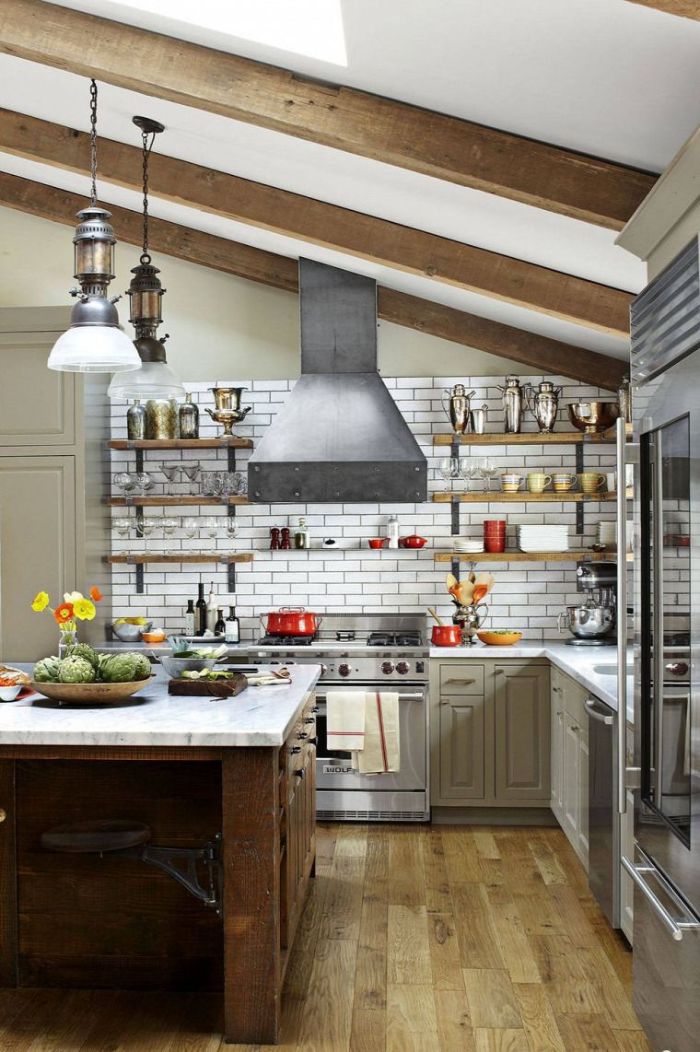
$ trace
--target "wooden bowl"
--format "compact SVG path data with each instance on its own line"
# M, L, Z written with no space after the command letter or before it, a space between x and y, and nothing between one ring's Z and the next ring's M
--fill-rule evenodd
M76 706L83 705L89 706L102 705L118 705L150 683L150 676L148 679L118 683L93 682L89 683L65 683L31 682L31 688L38 693L50 699Z
M487 645L496 646L507 646L514 645L522 639L523 635L522 631L512 630L479 630L476 634L480 641Z

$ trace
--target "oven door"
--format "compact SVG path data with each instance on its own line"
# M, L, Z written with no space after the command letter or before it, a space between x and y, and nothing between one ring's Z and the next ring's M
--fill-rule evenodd
M400 770L389 774L361 775L353 765L351 753L341 750L329 751L327 744L327 722L325 694L321 685L318 690L317 699L318 710L316 718L317 750L317 789L348 790L425 790L427 782L426 731L426 707L427 693L423 685L402 684L399 697ZM355 691L362 693L375 688L370 685L347 687L343 685L343 691Z
M636 800L635 835L641 849L696 913L700 914L700 585L700 425L700 353L695 353L635 390L635 431L639 441L639 482L636 508L635 609L635 726L641 766L641 788ZM672 682L677 672L677 656L671 653L668 644L674 619L688 613L690 634L688 683Z

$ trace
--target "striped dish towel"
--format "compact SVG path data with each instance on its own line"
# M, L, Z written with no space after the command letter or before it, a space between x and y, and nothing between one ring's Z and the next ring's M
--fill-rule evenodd
M354 764L361 774L377 774L400 771L399 696L397 692L367 692L365 696L364 748L353 757Z
M329 751L339 750L355 752L364 748L365 732L365 694L361 691L331 691L327 691L327 743Z

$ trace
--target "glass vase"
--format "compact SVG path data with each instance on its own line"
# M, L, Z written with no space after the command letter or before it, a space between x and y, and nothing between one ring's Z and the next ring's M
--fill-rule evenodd
M66 625L61 627L59 631L59 638L58 657L63 658L67 653L69 649L77 643L77 629L74 625L70 627Z

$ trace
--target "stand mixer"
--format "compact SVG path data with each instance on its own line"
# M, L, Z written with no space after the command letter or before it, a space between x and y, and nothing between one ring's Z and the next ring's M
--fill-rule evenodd
M581 562L577 568L577 591L587 594L587 599L581 605L569 606L559 614L558 628L561 633L567 627L573 636L566 641L569 646L595 646L616 645L617 567L616 562Z

